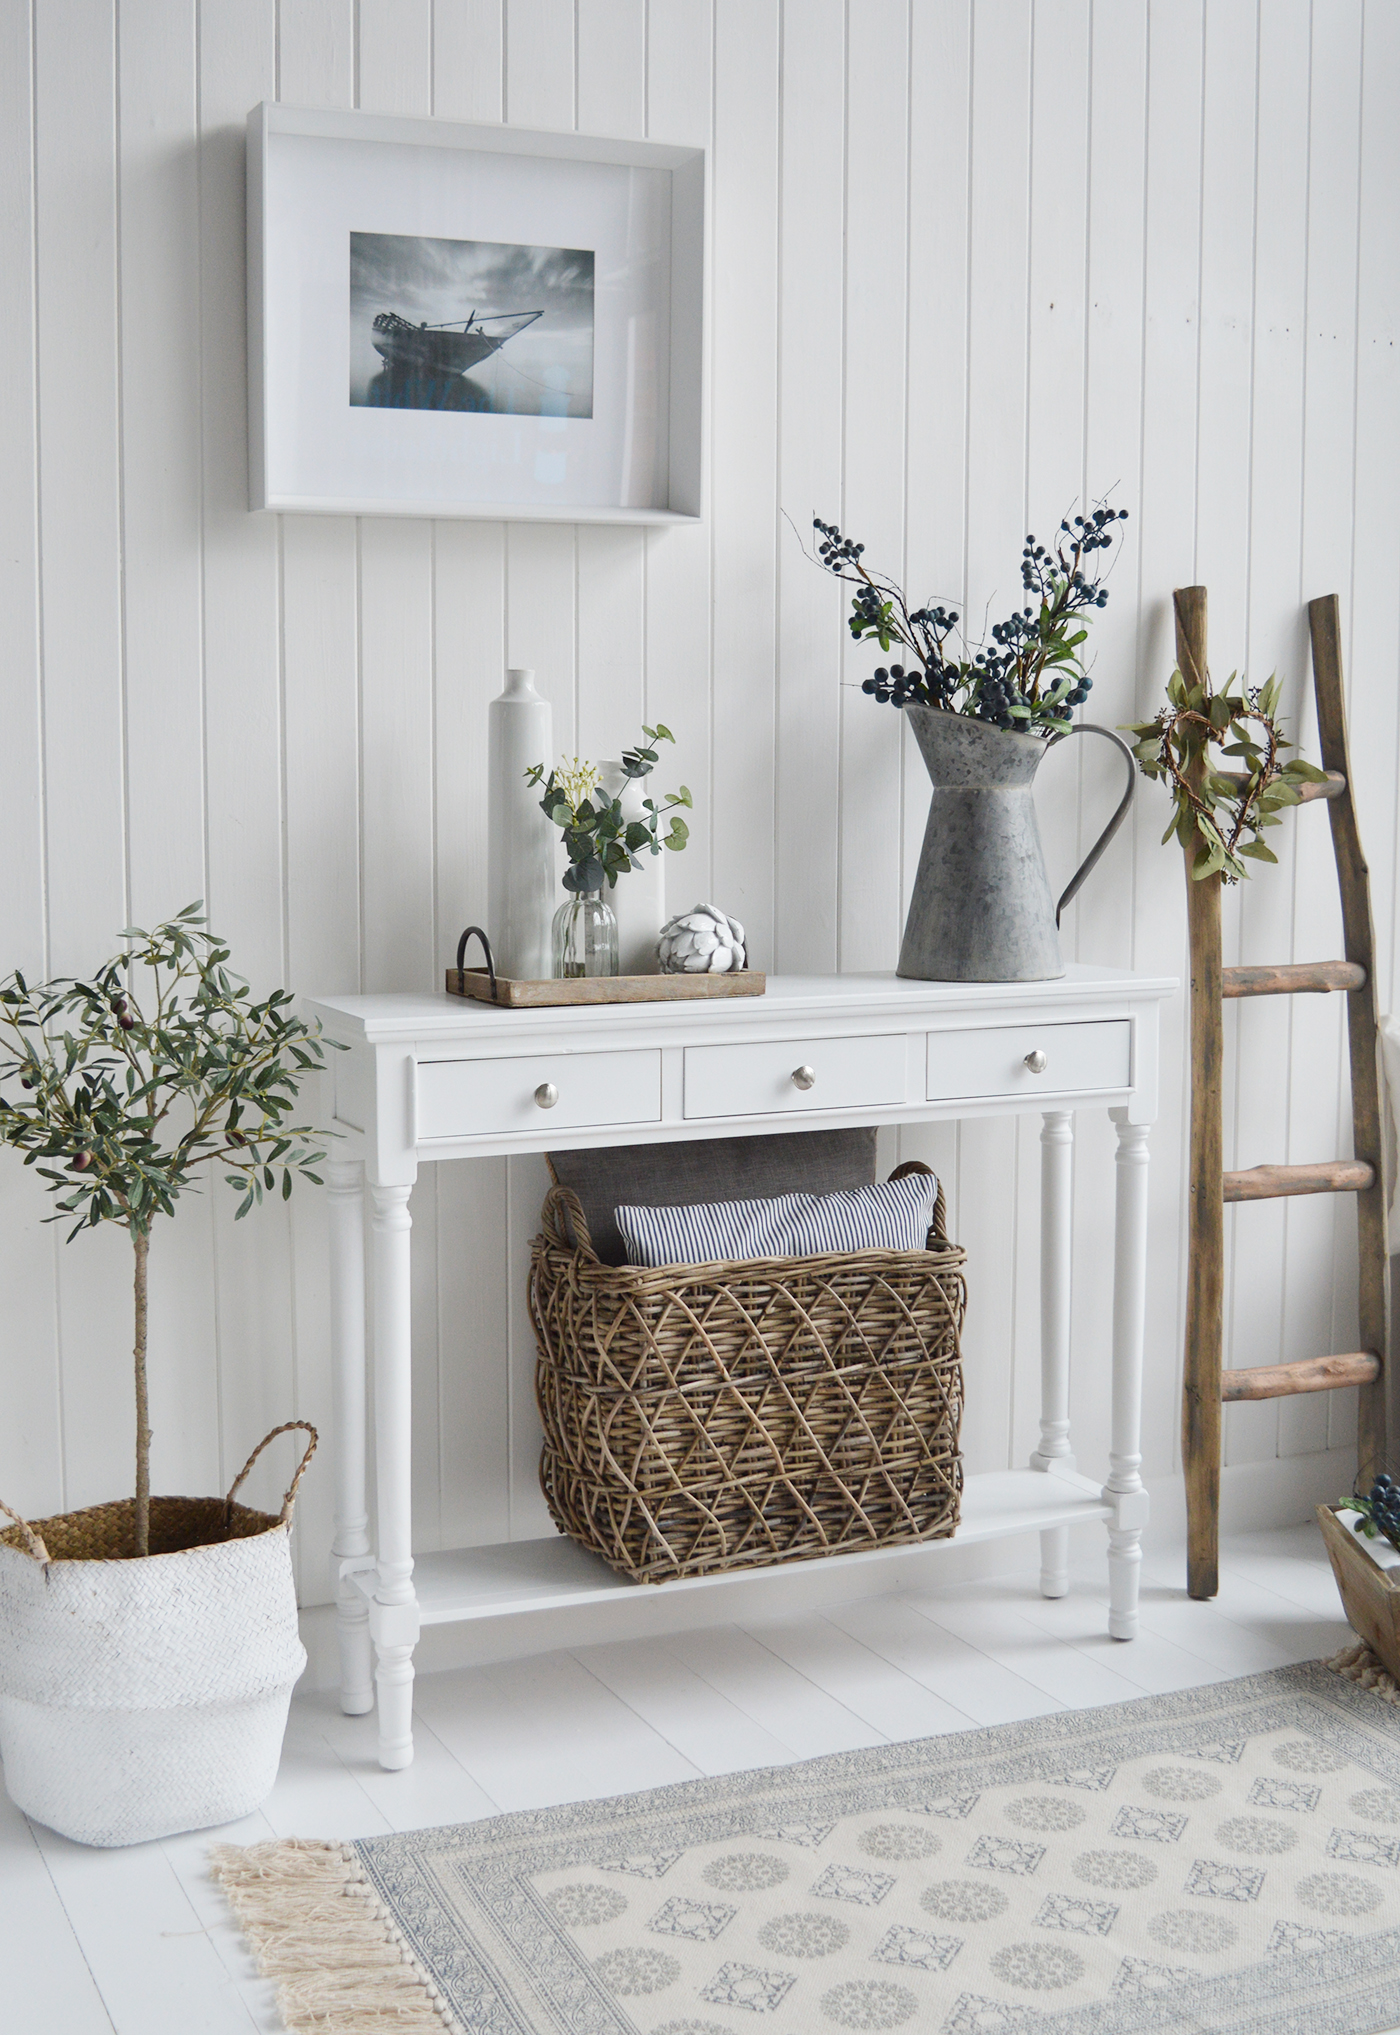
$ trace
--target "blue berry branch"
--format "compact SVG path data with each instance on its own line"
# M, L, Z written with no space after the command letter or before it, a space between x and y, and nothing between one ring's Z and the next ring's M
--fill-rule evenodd
M1108 604L1104 582L1119 524L1129 513L1099 504L1086 516L1065 517L1049 547L1028 534L1021 558L1022 585L1035 600L992 627L991 641L969 657L952 654L949 646L961 618L951 607L929 603L911 610L903 590L893 581L863 565L864 545L847 538L836 525L813 518L820 539L816 561L838 578L856 587L847 624L857 642L873 636L885 653L898 643L915 661L877 668L861 689L883 703L924 705L969 716L1008 730L1052 737L1070 731L1069 710L1086 700L1092 684L1080 657L1090 612Z
M1400 1485L1387 1473L1376 1478L1369 1495L1356 1494L1338 1501L1341 1508L1355 1511L1361 1515L1361 1524L1358 1531L1367 1538L1384 1537L1395 1549L1400 1550Z

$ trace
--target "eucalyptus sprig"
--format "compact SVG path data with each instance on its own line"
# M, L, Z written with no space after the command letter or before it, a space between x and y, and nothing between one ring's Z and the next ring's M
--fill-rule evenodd
M1192 684L1176 669L1167 683L1168 702L1152 720L1124 728L1135 738L1134 751L1144 775L1165 782L1174 801L1175 815L1162 838L1164 845L1174 834L1188 853L1197 843L1190 865L1195 881L1219 871L1228 884L1248 875L1245 858L1274 864L1278 859L1261 834L1278 823L1281 809L1299 803L1299 786L1324 780L1326 773L1301 757L1281 763L1280 752L1293 746L1275 715L1282 683L1275 677L1256 689L1234 672L1217 693L1208 672ZM1211 751L1236 761L1235 769L1218 768Z
M641 853L659 854L663 847L677 852L685 848L690 830L677 809L693 807L692 795L686 786L657 800L643 798L643 818L625 818L620 798L600 794L598 766L575 757L548 770L541 762L524 773L531 786L545 785L540 807L562 832L569 865L562 880L566 890L580 895L615 887L617 876L640 867ZM621 769L628 780L648 776L659 759L658 741L675 742L665 725L643 726L646 741L624 752Z
M86 979L63 978L32 988L18 970L0 985L0 1140L22 1152L55 1199L50 1221L74 1218L67 1240L108 1221L127 1229L133 1241L136 1335L134 1348L137 1414L135 1554L148 1552L150 1434L146 1382L147 1266L152 1221L167 1214L213 1162L241 1195L238 1218L278 1187L287 1198L297 1175L321 1184L315 1167L324 1157L310 1125L289 1123L300 1081L324 1063L318 1034L291 1013L292 996L280 990L257 1002L242 979L228 972L228 946L208 932L198 902L149 932L132 926L119 936L124 946Z

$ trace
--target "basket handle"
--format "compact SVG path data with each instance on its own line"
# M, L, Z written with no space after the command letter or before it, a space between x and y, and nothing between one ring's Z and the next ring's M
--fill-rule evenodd
M548 1190L542 1208L541 1221L547 1237L560 1248L577 1250L579 1254L595 1263L599 1262L593 1246L589 1227L580 1201L573 1188L556 1184Z
M305 1420L291 1420L271 1430L255 1448L234 1480L225 1499L226 1514L231 1507L236 1494L250 1472L259 1456L272 1440L286 1432L300 1430L309 1434L310 1440L284 1497L279 1523L284 1525L289 1523L298 1486L316 1450L319 1438L315 1427Z
M929 1233L941 1242L947 1242L946 1223L946 1201L941 1177L938 1181L936 1199ZM889 1177L891 1182L917 1175L933 1175L933 1169L922 1161L912 1160L903 1162L893 1170Z
M42 1538L20 1515L0 1500L0 1511L14 1522L21 1530L25 1538L26 1551L35 1559L46 1566L50 1564L52 1559Z

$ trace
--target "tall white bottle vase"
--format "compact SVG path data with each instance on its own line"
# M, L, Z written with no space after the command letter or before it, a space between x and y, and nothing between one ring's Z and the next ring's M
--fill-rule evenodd
M646 849L640 858L641 867L620 875L614 887L603 892L617 919L620 974L658 974L658 937L666 919L664 862L665 850L654 856ZM610 796L620 796L624 817L629 820L643 818L643 800L653 779L626 778L619 760L599 763L602 789Z
M535 692L533 669L509 668L505 691L489 704L488 793L488 930L499 975L523 979L548 979L551 970L550 927L556 902L555 857L558 833L539 806L540 788L526 783L526 772L532 765L553 763L552 706Z

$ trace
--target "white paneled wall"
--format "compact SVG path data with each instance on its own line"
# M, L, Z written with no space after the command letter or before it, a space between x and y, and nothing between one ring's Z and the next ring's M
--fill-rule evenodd
M874 658L844 636L839 599L798 548L814 511L839 519L888 570L979 615L1017 599L1020 538L1105 488L1133 513L1097 639L1092 717L1111 724L1149 712L1171 664L1171 587L1209 583L1215 667L1286 673L1288 710L1309 744L1303 601L1337 589L1346 619L1359 802L1373 867L1385 1001L1393 994L1400 671L1399 9L1381 0L307 0L0 0L0 361L0 631L4 632L1 963L40 975L90 969L127 920L149 923L201 895L253 983L324 992L430 986L485 893L484 709L508 662L536 666L563 747L614 755L648 717L678 731L674 773L698 793L691 847L667 872L677 902L710 895L744 919L761 966L891 968L927 805L924 776L897 716L857 691ZM249 516L244 507L243 117L259 98L652 137L713 150L708 519L702 529L641 530ZM523 1277L544 1167L525 1159L429 1169L414 1197L417 1532L422 1548L542 1530ZM159 1232L152 1257L157 1488L212 1490L274 1421L328 1413L324 1213L314 1189L239 1226L219 1185ZM127 1246L115 1231L62 1246L29 1175L0 1164L0 1495L33 1513L96 1501L128 1485ZM973 1468L1024 1459L1034 1436L1038 1152L1034 1125L987 1122L922 1136L948 1177L956 1230L971 1251L967 1447ZM1243 1364L1351 1346L1351 1208L1319 1198L1232 1212L1229 1347ZM1346 1099L1338 999L1237 1006L1230 1016L1229 1164L1321 1157L1345 1148ZM1067 949L1081 960L1179 970L1184 962L1183 874L1152 790L1067 919ZM1183 1262L1184 1010L1170 1007L1154 1186L1146 1469L1175 1466ZM1285 824L1280 863L1228 898L1227 959L1328 956L1339 939L1325 819L1314 809ZM1076 1422L1081 1461L1105 1456L1105 1409L1090 1366L1107 1339L1110 1138L1093 1116L1079 1126ZM1065 877L1114 798L1115 762L1100 743L1051 756L1040 795L1052 876ZM1351 1403L1322 1397L1230 1410L1231 1462L1297 1458L1347 1441ZM303 1593L323 1598L330 1477L304 1487Z

